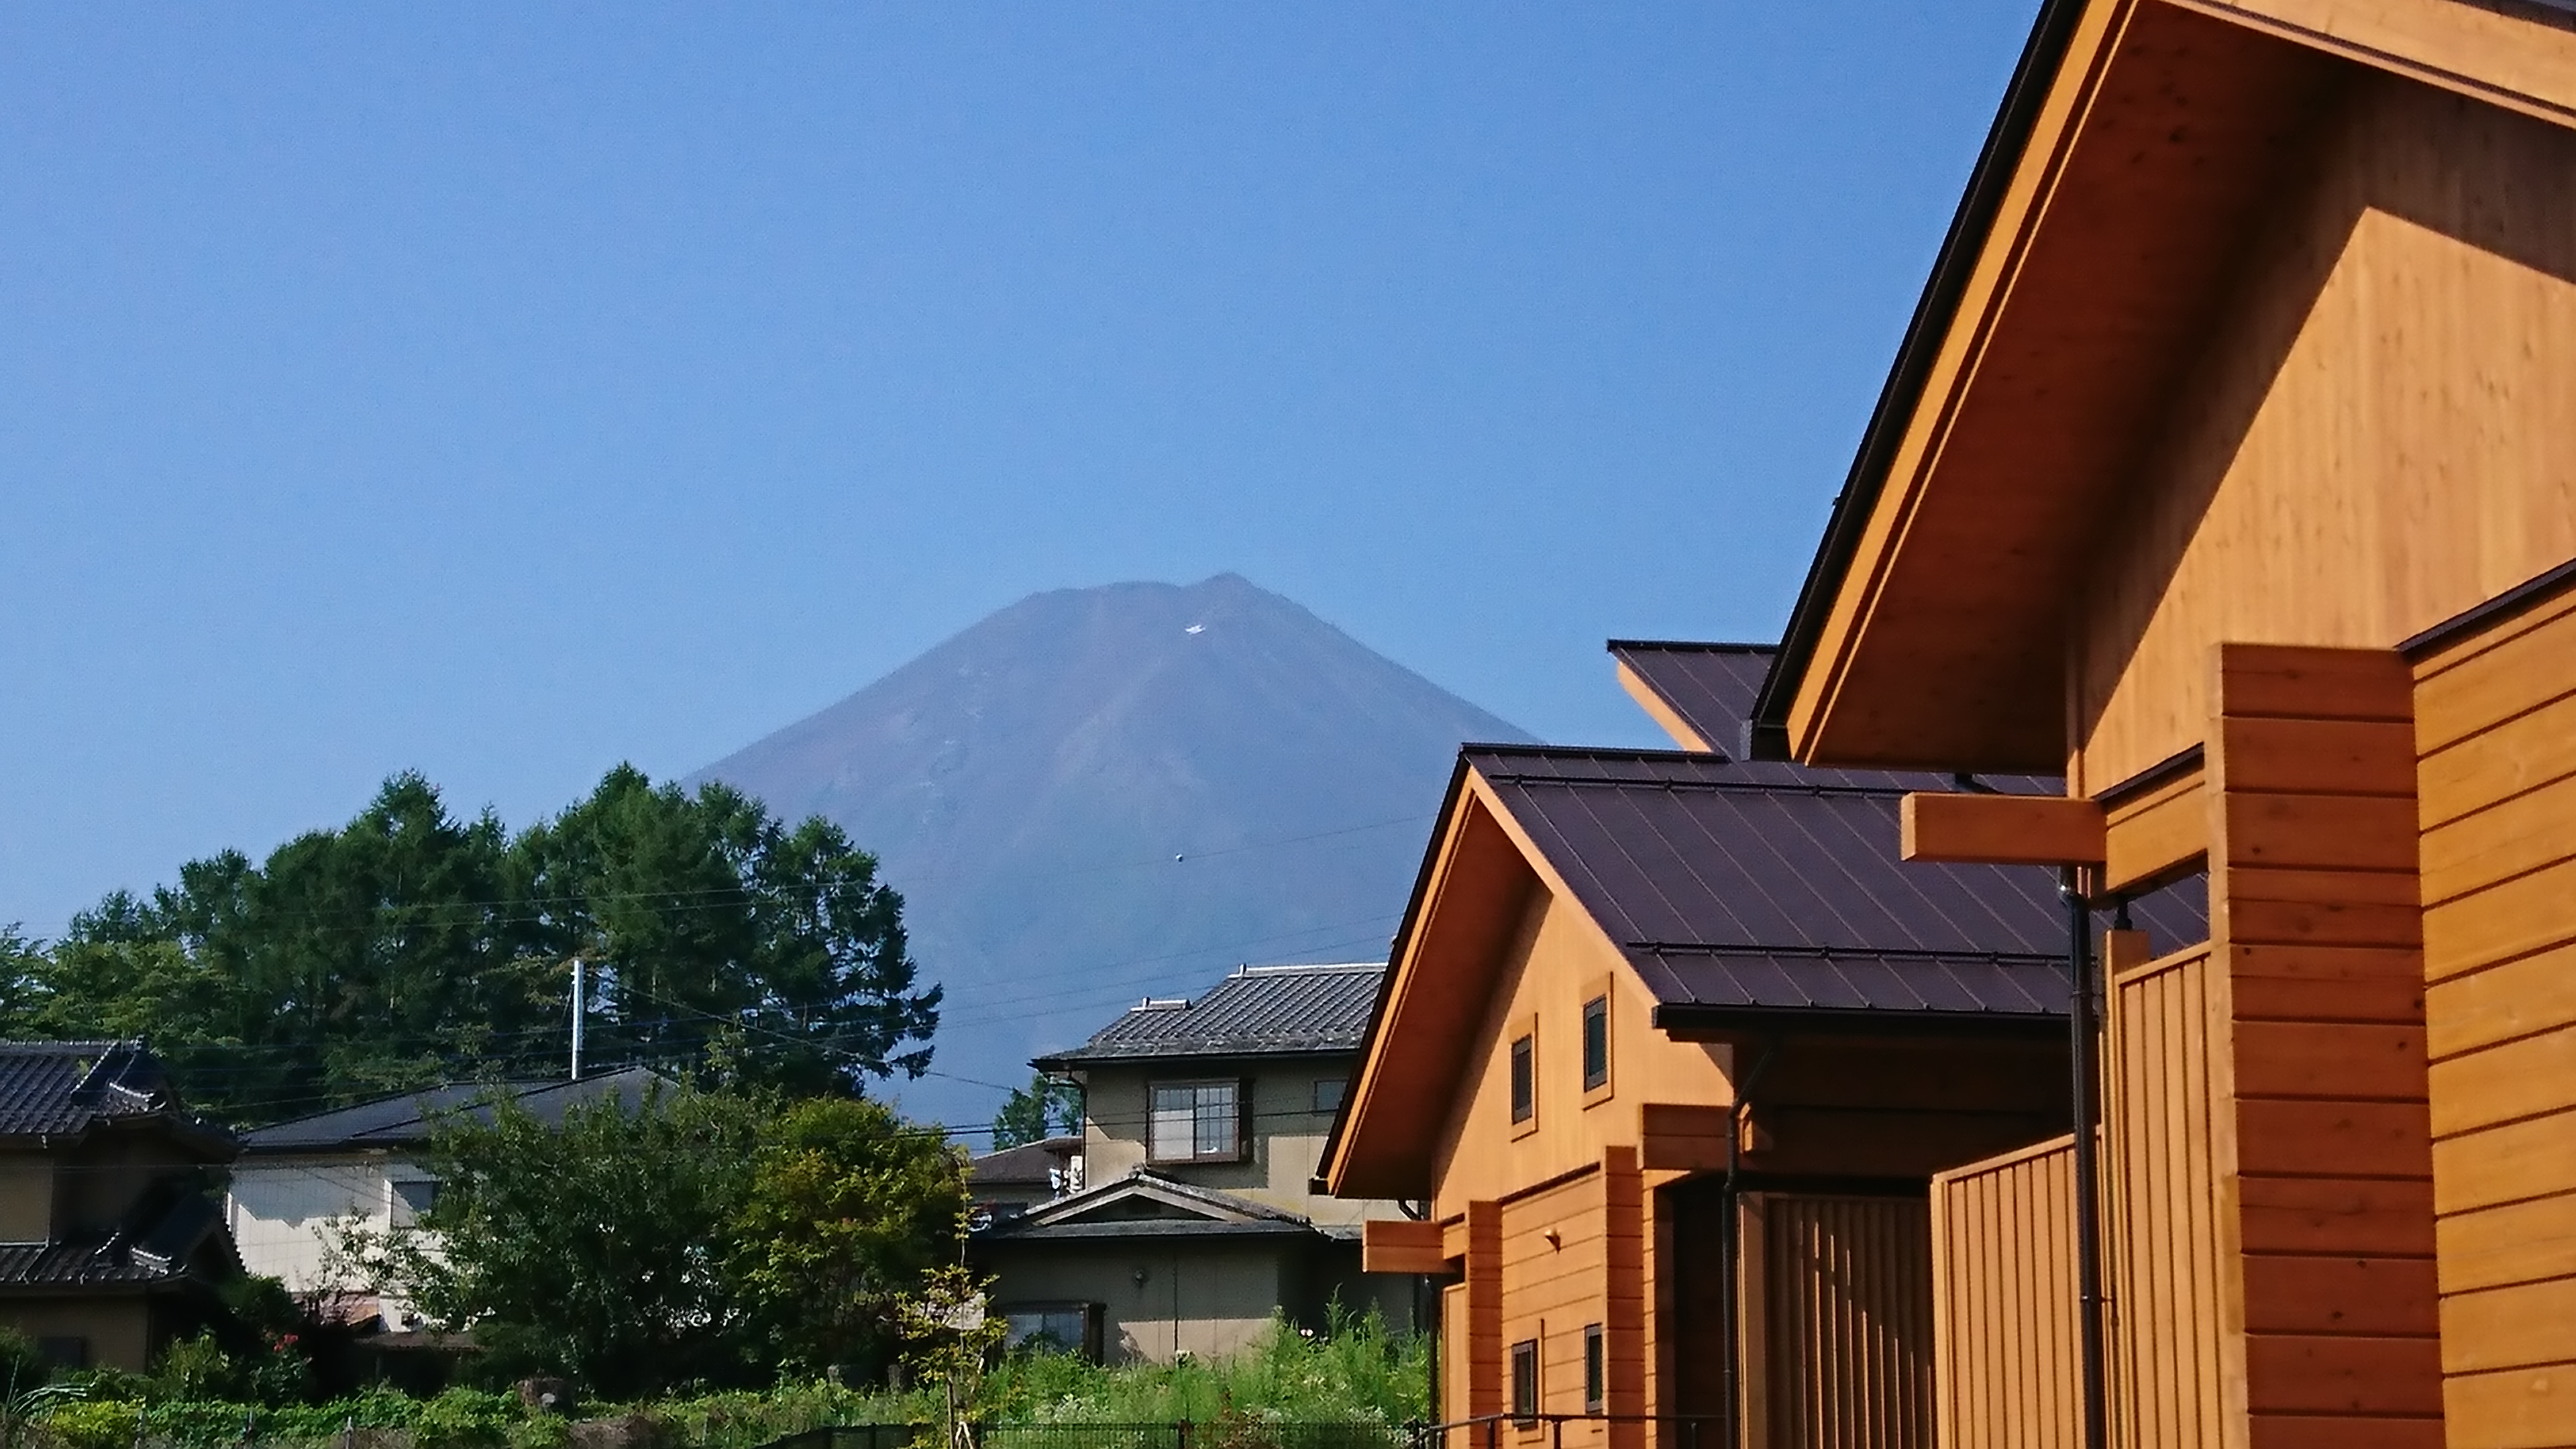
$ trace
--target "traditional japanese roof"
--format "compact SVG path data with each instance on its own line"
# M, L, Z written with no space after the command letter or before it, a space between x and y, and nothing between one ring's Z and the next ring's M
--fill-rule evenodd
M1083 1139L1075 1135L1059 1135L973 1157L968 1166L969 1185L976 1188L1010 1186L1051 1186L1071 1155L1081 1150Z
M240 1266L216 1205L203 1194L175 1186L145 1196L128 1225L106 1238L38 1243L0 1244L0 1289L149 1289L237 1273Z
M1898 858L1898 802L1916 783L1841 771L1807 771L1691 753L1476 746L1463 751L1461 765L1483 781L1593 920L1618 946L1658 1001L1658 1025L1828 1012L2030 1020L2063 1018L2067 920L2053 872L2028 867L1906 864ZM2166 940L2205 935L2205 910L2179 892L2140 902L2136 913Z
M1180 1057L1244 1057L1357 1052L1363 1042L1385 964L1364 962L1311 965L1245 965L1195 1001L1149 999L1128 1010L1081 1046L1035 1059L1034 1066L1045 1072L1098 1063Z
M1181 1182L1140 1168L1129 1176L997 1222L975 1235L982 1242L1060 1241L1089 1239L1291 1237L1329 1236L1304 1216L1222 1192Z
M229 1157L234 1143L223 1129L185 1112L165 1065L139 1040L0 1041L0 1139L75 1139L100 1128L147 1121L160 1121L214 1157Z
M242 1135L244 1153L263 1154L397 1149L424 1144L443 1118L460 1111L487 1119L494 1101L508 1102L549 1125L559 1123L571 1106L613 1098L627 1108L639 1103L652 1082L668 1080L649 1068L635 1067L570 1081L506 1081L447 1084L415 1092L394 1094L355 1105L274 1124Z

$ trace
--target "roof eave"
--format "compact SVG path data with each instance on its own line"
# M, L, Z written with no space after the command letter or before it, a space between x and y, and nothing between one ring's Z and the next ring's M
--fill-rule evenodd
M2068 1026L2064 1012L2018 1013L1839 1007L1768 1007L1668 1002L1651 1010L1650 1025L1676 1040L1725 1043L1774 1042L1790 1038L1863 1039L1867 1038L1954 1039L1963 1041L2062 1040Z
M1789 724L1792 705L1803 689L1833 606L1840 596L1902 439L1921 400L1978 262L2074 36L2087 0L2044 0L1947 232L1831 513L1818 552L1802 584L1772 664L1754 704L1741 746L1751 760L1794 760Z

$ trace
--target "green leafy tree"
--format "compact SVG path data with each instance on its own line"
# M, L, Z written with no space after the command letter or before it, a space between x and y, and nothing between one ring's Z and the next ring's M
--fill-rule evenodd
M454 1327L470 1327L502 1363L566 1373L605 1395L640 1396L689 1379L739 1380L751 1366L741 1344L746 1315L724 1272L727 1229L745 1210L763 1113L760 1104L735 1094L656 1086L630 1110L611 1098L575 1106L554 1126L505 1101L480 1114L458 1114L435 1131L424 1161L440 1177L440 1192L415 1227L376 1234L353 1228L346 1247L379 1288L400 1292L433 1318Z
M1012 1089L994 1116L991 1139L996 1150L1026 1145L1053 1136L1078 1132L1082 1126L1083 1097L1080 1087L1069 1080L1036 1073L1026 1088Z
M599 1004L589 1023L591 1060L713 1069L732 1081L800 1093L856 1093L868 1078L924 1071L941 993L919 986L901 921L901 898L876 878L876 861L819 818L788 829L749 798L718 784L688 792L620 766L574 807L513 837L491 814L460 821L421 776L395 776L347 826L300 835L257 863L235 850L184 864L174 886L109 896L41 951L14 930L0 937L0 1019L33 1035L150 1037L195 1105L246 1120L272 1120L445 1080L554 1075L566 1058L570 975L576 957L595 969Z
M814 1099L790 1107L765 1128L743 1210L732 1225L732 1270L776 1358L788 1367L819 1373L840 1364L873 1368L893 1342L898 1302L927 1269L956 1258L965 1203L962 1157L936 1133L907 1125L881 1104L864 1100Z
M381 1232L350 1228L344 1249L365 1278L453 1328L472 1327L498 1368L559 1371L613 1398L651 1394L688 1381L739 1382L765 1377L779 1365L873 1364L892 1345L897 1301L929 1266L954 1258L963 1203L958 1161L935 1133L907 1126L876 1102L824 1097L781 1108L773 1097L682 1086L652 1089L630 1108L610 1099L574 1108L554 1127L507 1103L450 1119L435 1131L425 1160L442 1181L439 1195L414 1227Z

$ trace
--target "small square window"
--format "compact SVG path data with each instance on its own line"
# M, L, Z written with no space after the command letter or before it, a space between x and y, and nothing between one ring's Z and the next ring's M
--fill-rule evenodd
M1330 1114L1338 1111L1342 1104L1347 1087L1347 1079L1333 1078L1315 1080L1312 1087L1312 1111L1321 1114Z
M417 1179L391 1182L395 1220L398 1225L405 1225L430 1211L435 1202L439 1185L435 1180Z
M1609 1047L1609 998L1605 995L1586 1001L1582 1011L1582 1081L1584 1091L1589 1092L1608 1086L1610 1072Z
M1510 1111L1511 1121L1516 1125L1534 1120L1535 1109L1534 1034L1526 1034L1515 1038L1510 1045L1509 1071Z
M1524 1340L1514 1344L1510 1351L1511 1396L1512 1416L1524 1427L1534 1424L1538 1416L1540 1391L1538 1344L1536 1340Z
M1583 1335L1584 1408L1587 1413L1603 1413L1606 1397L1606 1364L1604 1330L1600 1323L1586 1325Z

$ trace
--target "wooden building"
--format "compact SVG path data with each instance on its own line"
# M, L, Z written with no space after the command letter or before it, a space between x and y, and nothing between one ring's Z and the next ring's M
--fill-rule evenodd
M2211 929L2205 942L2110 942L2103 1131L2108 1412L2115 1442L2140 1445L2576 1446L2576 13L2564 4L2438 0L2051 0L1898 357L1755 715L1762 752L1815 765L2064 772L2062 800L1927 797L1912 808L1917 858L2080 863L2099 902L2185 874L2206 875ZM2001 1412L1955 1425L1952 1445L2075 1441L2062 1421L2035 1438ZM2002 1253L2044 1254L2058 1217L1995 1218ZM1956 1181L1960 1225L1991 1189ZM1963 1339L1965 1381L1998 1381ZM2032 1288L2029 1325L2062 1312Z
M1366 1266L1441 1281L1439 1406L1454 1445L1553 1442L1716 1449L1726 1445L1930 1445L1933 1290L1927 1194L1932 1174L2063 1133L2070 1118L2063 913L2050 872L1981 865L1912 869L1897 862L1899 799L1948 777L1809 769L1731 757L1770 653L1742 646L1617 644L1621 675L1688 750L1669 752L1472 746L1463 751L1321 1172L1335 1194L1418 1203L1421 1217L1366 1224ZM2205 933L2183 890L2139 910L2176 940Z

